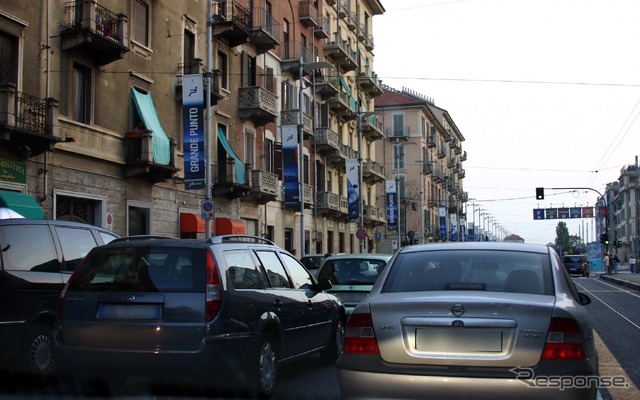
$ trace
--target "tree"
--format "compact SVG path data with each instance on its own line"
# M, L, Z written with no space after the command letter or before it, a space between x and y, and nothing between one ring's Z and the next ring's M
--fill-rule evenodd
M565 222L559 221L556 230L556 235L555 244L557 249L560 254L568 249L570 244L570 237L569 232L567 226Z

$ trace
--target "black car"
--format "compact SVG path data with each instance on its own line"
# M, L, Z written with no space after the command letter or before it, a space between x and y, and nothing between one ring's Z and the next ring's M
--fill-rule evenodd
M50 335L54 327L57 316L57 307L59 295L68 279L87 253L93 248L118 238L116 234L108 230L87 224L57 220L31 219L0 219L0 369L15 372L25 372L35 377L42 377L55 373L55 362L51 356Z
M60 324L54 335L54 350L62 371L73 375L84 374L91 380L100 379L109 384L120 384L130 376L183 379L190 378L206 386L227 386L244 387L253 394L262 397L272 395L277 378L278 364L318 352L326 363L334 363L341 353L346 318L344 307L336 297L322 291L331 287L330 281L318 282L293 255L264 238L242 235L226 235L204 240L153 238L124 238L94 249L73 275L60 297Z
M586 254L581 254L579 255L567 255L563 256L563 262L565 267L570 274L578 274L584 277L589 277L590 273L590 269Z

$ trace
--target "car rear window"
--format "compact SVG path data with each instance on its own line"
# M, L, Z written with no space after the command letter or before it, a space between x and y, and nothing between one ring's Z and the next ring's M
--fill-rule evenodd
M564 256L564 262L583 262L584 258L583 256Z
M351 258L347 259L328 259L323 265L318 274L318 279L329 279L333 285L370 285L374 284L380 274L386 266L386 261L382 260L366 259Z
M190 248L158 247L142 247L101 249L89 254L79 269L72 278L69 290L82 291L139 291L143 292L204 291L204 277L205 249Z
M502 251L464 250L454 251L424 251L399 254L392 265L381 292L439 291L444 290L472 290L540 294L549 295L553 294L549 255L538 253Z

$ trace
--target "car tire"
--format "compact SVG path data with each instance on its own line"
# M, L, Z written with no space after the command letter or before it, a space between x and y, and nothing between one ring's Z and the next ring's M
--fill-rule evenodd
M53 376L57 372L52 350L51 332L51 328L43 324L36 324L30 330L25 343L25 349L23 353L25 356L26 371L35 377L42 379Z
M258 351L251 369L251 375L249 384L254 396L260 398L269 398L273 393L278 375L277 354L276 348L274 343L272 337L263 333L260 337Z
M345 330L343 319L339 318L334 325L334 326L330 342L326 348L321 351L321 359L323 363L331 365L334 364L343 351Z

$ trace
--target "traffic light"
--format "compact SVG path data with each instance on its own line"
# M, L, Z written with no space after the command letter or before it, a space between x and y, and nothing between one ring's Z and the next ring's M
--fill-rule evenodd
M539 200L543 200L544 198L544 188L540 187L536 188L536 199Z
M609 244L609 240L608 235L607 233L604 233L600 235L600 243L607 245Z

